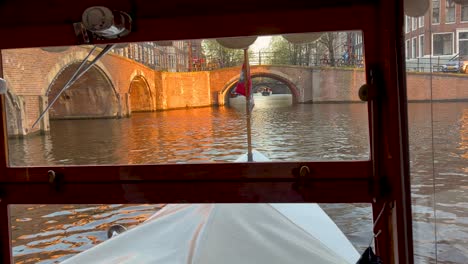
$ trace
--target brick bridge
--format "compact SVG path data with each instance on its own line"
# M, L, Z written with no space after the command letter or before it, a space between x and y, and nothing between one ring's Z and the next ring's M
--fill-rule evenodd
M2 50L4 75L9 90L6 99L9 135L17 135L21 136L49 130L49 119L105 118L110 117L126 117L137 111L154 111L193 107L224 105L227 101L230 89L234 87L240 75L240 67L228 68L211 71L175 73L155 71L132 60L113 54L106 55L84 75L62 94L46 116L36 127L32 128L33 123L48 103L66 83L90 50L90 47L73 47L66 51L54 53L36 49ZM317 102L341 102L358 101L357 90L365 81L364 71L360 69L326 69L292 66L251 66L251 77L268 77L282 82L290 89L294 103ZM419 74L408 78L408 82L422 88L409 94L410 99L423 100L430 98L426 88L427 76ZM468 98L468 92L463 83L468 83L468 78L460 77L464 81L447 93L446 87L441 93L442 97ZM437 100L437 93L433 94Z

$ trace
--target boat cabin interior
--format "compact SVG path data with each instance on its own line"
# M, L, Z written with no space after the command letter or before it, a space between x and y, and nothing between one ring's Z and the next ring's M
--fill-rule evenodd
M0 2L0 49L3 63L0 67L0 76L3 80L0 105L2 115L0 119L0 239L2 263L13 263L11 227L17 224L10 221L10 206L26 204L140 204L199 203L368 203L372 206L376 251L384 263L414 263L412 221L409 174L408 124L404 54L404 1L384 0L352 0L288 1L252 0L225 1L203 0L196 1L180 0L166 1L120 0L42 1L20 0ZM361 100L366 110L367 125L361 130L367 133L368 158L353 160L288 160L225 162L197 162L181 163L174 159L164 163L139 164L125 161L110 165L93 163L83 164L12 164L16 149L8 143L11 124L6 109L11 88L23 80L26 85L19 89L31 89L55 78L41 69L43 61L51 62L67 47L82 47L98 54L89 58L103 57L101 63L107 63L106 51L125 43L154 42L207 39L243 38L305 33L339 32L362 32L364 61L360 71L364 72L358 93L352 95ZM23 139L36 136L47 130L47 122L58 110L40 118L41 111L33 112L28 108L23 113L29 120L22 127ZM15 59L8 51L25 49L40 48L42 53L18 53L25 62L9 66ZM297 102L301 102L305 92L299 89L297 93L291 92ZM103 144L96 152L106 155L108 145ZM260 68L252 66L251 71L261 77ZM88 52L79 51L82 60ZM17 72L22 74L21 79L13 76ZM165 107L157 101L155 107ZM48 65L50 69L61 66ZM122 94L116 101L124 100ZM36 151L28 148L27 153ZM215 77L210 75L212 83Z

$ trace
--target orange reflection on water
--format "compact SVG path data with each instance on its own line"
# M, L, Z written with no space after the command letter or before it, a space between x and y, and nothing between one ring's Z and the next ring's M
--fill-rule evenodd
M463 158L468 159L468 109L464 109L463 114L463 116L461 118L461 127L460 136L461 138L460 145L459 149L465 152L462 155ZM466 172L468 172L468 166L464 168L465 173Z
M14 263L36 263L42 260L52 259L58 263L71 256L107 240L107 229L114 224L121 224L127 228L131 228L143 222L163 206L161 205L46 205L13 205L10 209L13 225L11 226Z

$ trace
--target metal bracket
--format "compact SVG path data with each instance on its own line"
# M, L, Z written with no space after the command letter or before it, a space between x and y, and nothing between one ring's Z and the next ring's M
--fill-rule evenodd
M63 183L64 177L64 175L60 173L56 173L55 171L51 170L49 170L47 176L48 176L48 180L49 182L57 192L59 192Z
M297 180L294 184L293 182L292 188L297 191L301 191L300 190L310 186L308 179L310 179L311 173L311 171L309 167L307 166L302 166L300 167L295 169L294 168L292 172L293 176L297 178Z

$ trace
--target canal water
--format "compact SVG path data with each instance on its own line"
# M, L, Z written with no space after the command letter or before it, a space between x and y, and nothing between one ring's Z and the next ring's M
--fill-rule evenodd
M70 120L51 121L51 132L47 135L9 140L10 162L12 166L108 164L144 164L234 161L238 156L246 152L246 125L244 100L240 97L232 99L228 107L186 109L149 113L134 113L130 119ZM468 102L452 103L409 103L409 110L411 162L415 247L417 263L444 263L468 263ZM252 135L254 148L274 161L351 160L364 160L369 158L369 142L366 104L308 104L292 105L290 95L273 95L267 97L255 96L255 106L252 116ZM15 205L11 207L12 220L13 252L16 263L57 263L106 239L106 230L111 224L120 223L130 228L142 222L163 205ZM362 251L371 241L372 222L370 204L322 204L322 206L358 249Z

